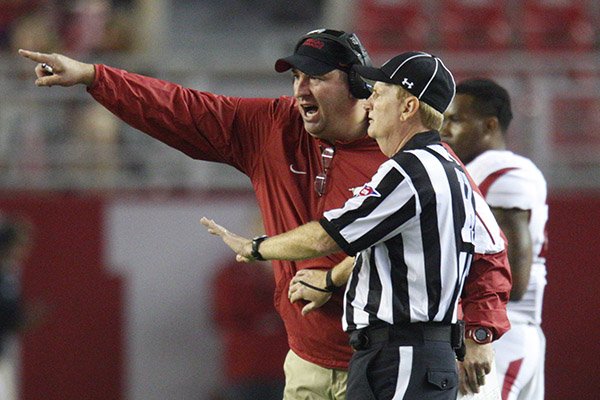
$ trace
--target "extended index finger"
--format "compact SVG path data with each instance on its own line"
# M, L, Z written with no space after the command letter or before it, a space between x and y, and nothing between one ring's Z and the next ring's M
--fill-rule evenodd
M48 62L52 61L52 56L51 54L41 53L23 49L19 49L18 51L19 55L40 63Z

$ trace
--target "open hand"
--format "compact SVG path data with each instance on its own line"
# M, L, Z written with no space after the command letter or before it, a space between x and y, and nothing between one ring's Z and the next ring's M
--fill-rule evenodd
M229 231L212 220L205 217L202 217L200 221L207 229L209 233L220 237L233 251L237 253L236 260L239 262L248 262L255 261L251 254L252 248L252 240L243 237Z

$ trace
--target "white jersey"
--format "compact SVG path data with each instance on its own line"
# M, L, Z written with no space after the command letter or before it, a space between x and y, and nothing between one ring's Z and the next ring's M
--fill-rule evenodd
M529 159L505 150L489 150L479 155L466 166L469 172L479 187L486 201L490 207L495 208L530 210L531 214L529 225L532 243L533 257L529 284L526 292L520 301L510 301L507 306L508 317L511 323L530 323L541 324L541 318L543 293L546 282L545 249L546 239L545 229L548 216L548 208L546 202L547 191L546 182L541 172Z

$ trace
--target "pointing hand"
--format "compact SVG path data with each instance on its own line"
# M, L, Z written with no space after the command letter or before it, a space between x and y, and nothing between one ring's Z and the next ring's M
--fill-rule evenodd
M38 63L35 68L36 78L35 84L40 87L57 85L60 86L72 86L78 84L84 84L89 87L93 82L95 77L95 68L93 64L88 64L77 61L60 54L49 54L20 49L18 53L22 56ZM52 73L48 73L48 69L43 68L42 64L45 64L51 68Z

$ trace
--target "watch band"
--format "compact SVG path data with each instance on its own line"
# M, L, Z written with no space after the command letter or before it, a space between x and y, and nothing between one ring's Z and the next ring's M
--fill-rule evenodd
M259 249L261 243L269 237L266 235L261 235L263 236L258 236L253 238L252 241L252 248L251 255L255 260L264 261L265 261L260 252Z
M324 289L324 290L328 292L332 292L339 287L335 285L332 278L332 272L333 268L332 268L328 270L326 274L326 285Z

